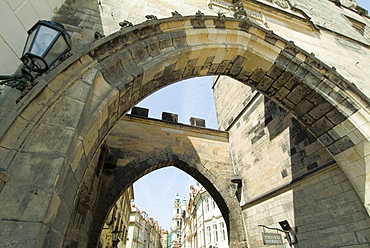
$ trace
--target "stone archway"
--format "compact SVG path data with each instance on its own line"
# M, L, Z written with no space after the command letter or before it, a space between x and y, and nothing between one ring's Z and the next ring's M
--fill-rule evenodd
M227 226L229 237L234 241L233 245L236 246L245 239L240 220L240 209L235 194L236 189L231 180L234 171L229 152L228 133L221 131L201 128L187 125L131 116L124 116L114 127L107 138L106 142L110 152L117 160L117 167L105 169L97 209L94 215L92 227L87 237L89 241L88 247L95 247L105 220L112 206L123 192L138 179L155 170L169 166L173 166L183 171L198 181L207 190L219 207ZM70 223L68 230L74 230L77 223ZM75 237L79 234L71 232L68 237ZM72 243L73 240L65 242L65 245ZM160 189L161 185L154 186ZM164 182L168 178L163 178Z
M227 75L258 90L289 112L323 144L334 157L353 184L368 211L370 202L368 172L369 139L368 126L369 118L367 98L344 78L312 55L280 37L246 20L201 16L191 16L149 21L133 27L129 27L95 43L78 53L40 79L37 86L13 109L7 115L2 122L1 141L2 166L11 177L0 194L2 226L6 229L3 235L23 233L25 228L30 231L26 240L18 240L18 246L27 243L27 247L52 245L61 248L74 204L81 189L81 183L89 170L97 164L102 143L117 120L143 98L160 88L186 78L207 75ZM353 156L353 148L360 152Z

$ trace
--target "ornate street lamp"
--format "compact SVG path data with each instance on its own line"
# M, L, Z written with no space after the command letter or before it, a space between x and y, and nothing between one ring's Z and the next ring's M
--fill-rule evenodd
M28 37L22 54L21 61L23 62L23 66L21 70L22 75L10 76L0 76L0 85L6 84L5 85L19 89L21 91L27 87L29 83L33 81L34 78L44 73L64 55L71 50L71 42L70 35L65 30L61 23L39 20L28 32Z
M112 230L112 247L115 248L116 248L118 244L120 241L118 237L119 235L122 231L119 231L117 226L113 232Z

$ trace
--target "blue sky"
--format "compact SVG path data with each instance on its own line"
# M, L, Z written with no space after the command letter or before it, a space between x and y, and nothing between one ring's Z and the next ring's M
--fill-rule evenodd
M356 2L358 2L361 6L370 11L370 0L356 0Z
M217 123L212 92L212 77L200 77L179 82L169 86L153 94L137 105L141 107L149 108L149 117L160 119L162 112L167 112L179 114L179 122L187 124L190 117L194 117L201 118L206 120L206 126L209 128L217 129ZM171 226L171 221L173 210L173 201L178 193L181 199L188 199L190 185L195 185L195 180L182 171L172 167L167 167L153 172L138 180L134 185L135 200L134 201L138 208L147 212L149 216L157 220L162 227L168 230ZM358 0L356 1L366 9L370 11L370 0Z
M206 126L209 128L218 129L214 106L214 102L211 88L213 84L211 77L198 77L179 82L166 87L149 96L136 106L147 108L149 109L149 117L160 119L162 112L168 112L178 114L180 123L188 124L190 117L202 118L206 120Z

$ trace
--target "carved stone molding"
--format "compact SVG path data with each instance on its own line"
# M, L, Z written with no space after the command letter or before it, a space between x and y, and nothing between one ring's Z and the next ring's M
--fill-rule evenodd
M287 1L285 0L266 0L269 2L275 4L284 9L288 9L289 7L289 5Z

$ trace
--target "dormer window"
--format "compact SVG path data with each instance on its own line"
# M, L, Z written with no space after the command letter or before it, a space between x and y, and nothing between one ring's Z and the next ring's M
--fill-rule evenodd
M366 24L359 21L348 16L345 16L347 20L351 23L353 28L359 32L360 34L366 38L370 39L370 35L368 30L367 29Z

